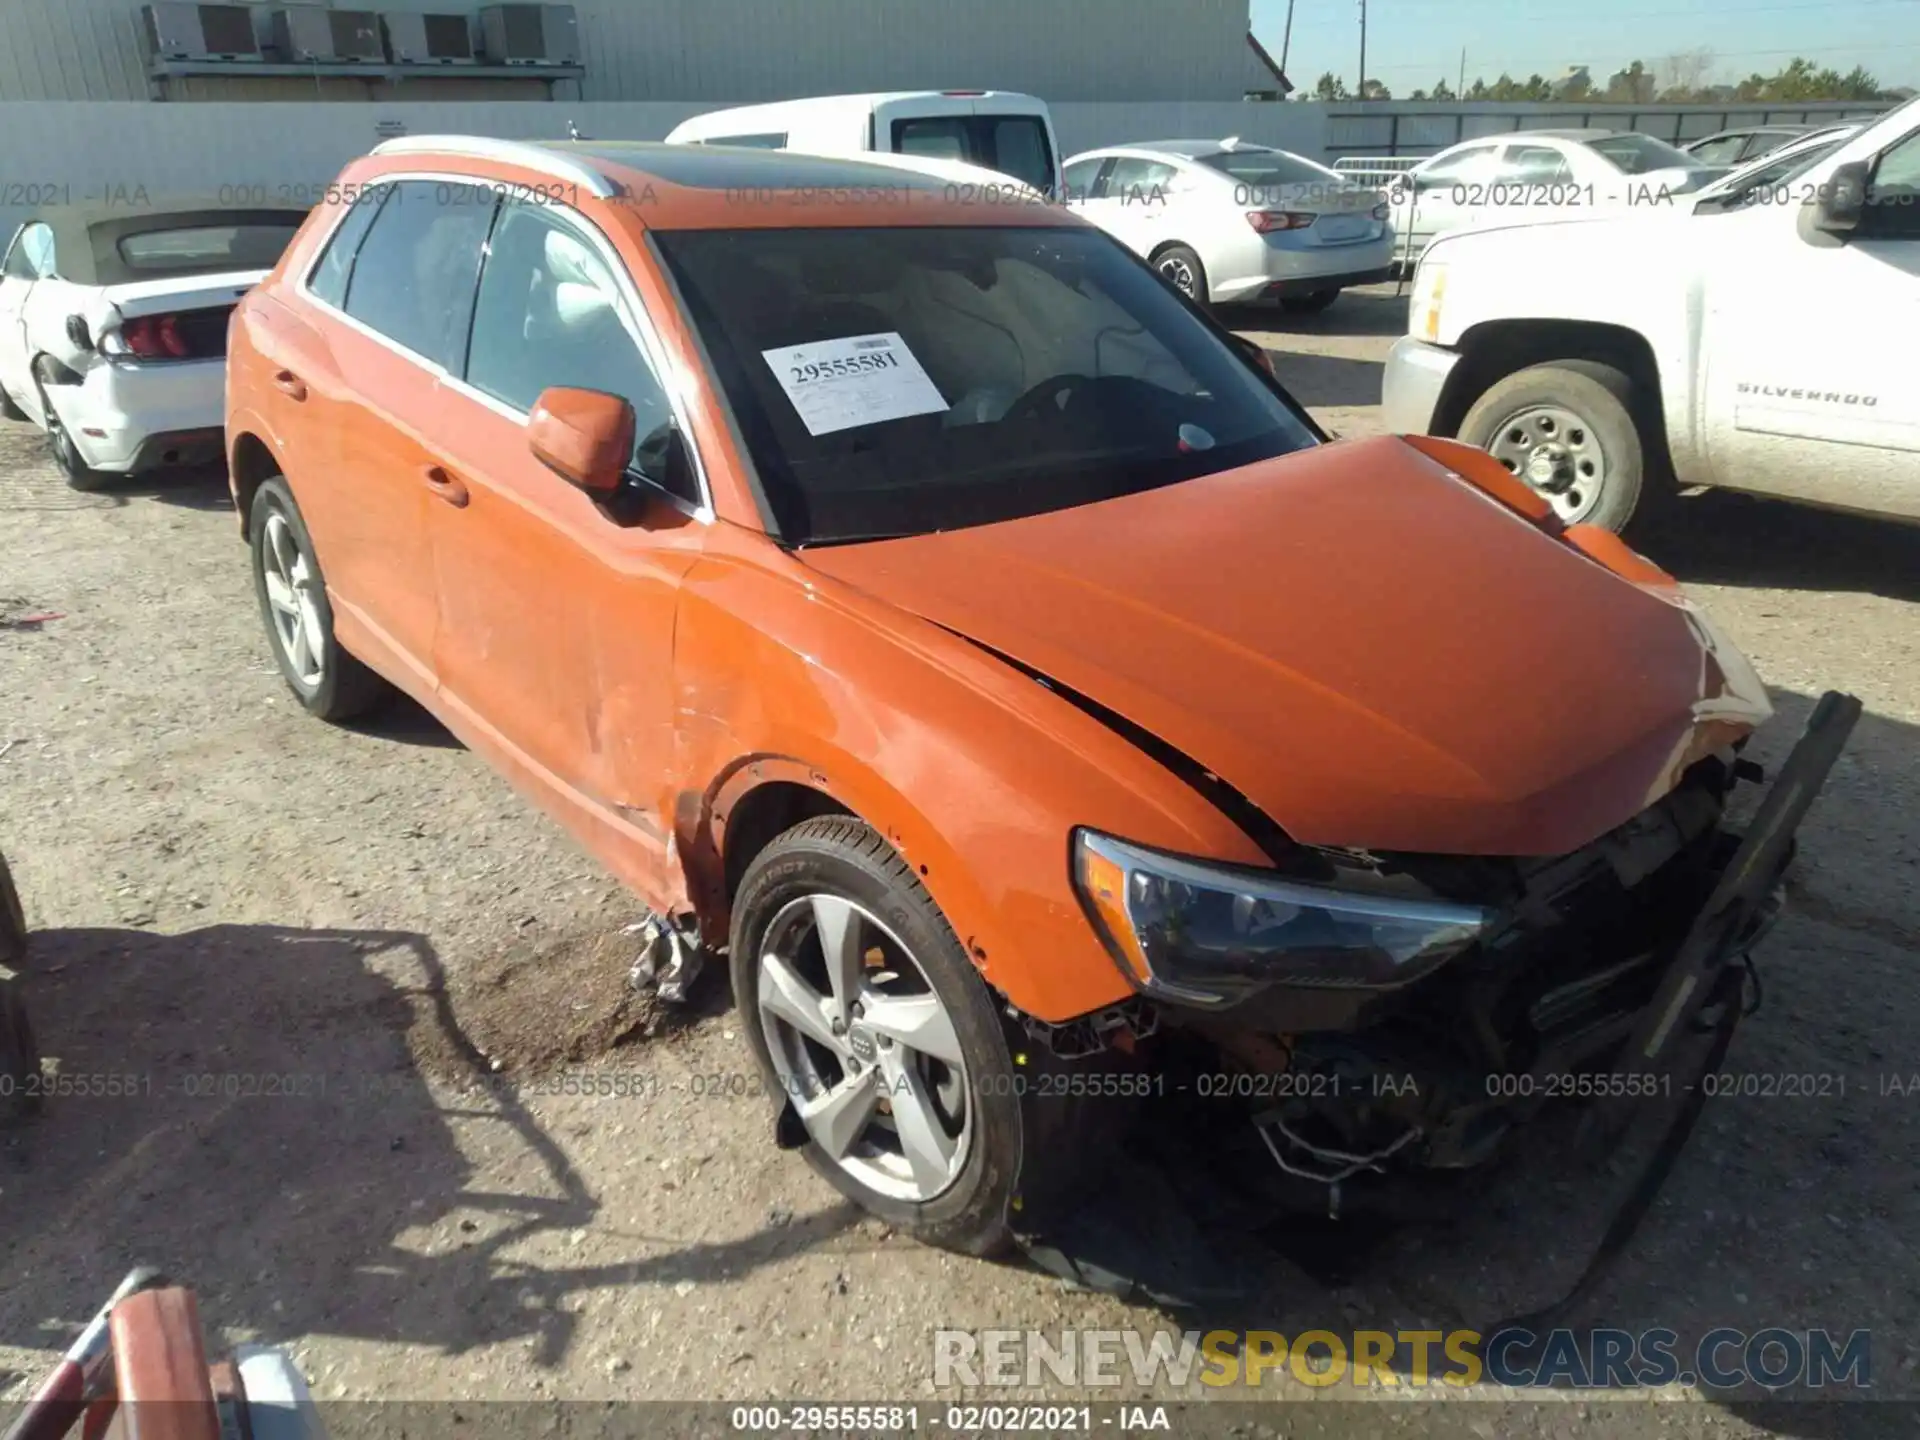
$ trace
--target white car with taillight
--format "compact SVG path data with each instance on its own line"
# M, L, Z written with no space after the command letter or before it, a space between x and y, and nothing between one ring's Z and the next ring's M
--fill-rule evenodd
M1233 139L1162 141L1096 149L1071 157L1064 168L1067 206L1135 250L1192 300L1214 304L1276 300L1287 310L1306 313L1326 309L1345 288L1385 279L1392 259L1393 237L1386 195L1299 155Z
M0 415L34 424L46 433L54 459L75 488L94 489L113 477L219 459L223 452L224 366L228 318L239 299L268 273L307 216L303 209L152 205L54 208L19 226L0 261Z

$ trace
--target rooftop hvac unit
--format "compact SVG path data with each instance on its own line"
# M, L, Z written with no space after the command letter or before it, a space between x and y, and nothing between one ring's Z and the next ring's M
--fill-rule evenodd
M483 52L492 63L507 65L579 65L577 16L573 6L557 4L509 4L482 7L480 13Z
M261 60L260 47L254 30L253 9L245 5L176 3L155 3L142 6L142 18L150 53L157 58L172 60Z
M304 63L385 63L378 14L370 11L337 10L303 6L271 11L273 46L282 59Z
M381 17L391 58L397 64L444 65L477 63L468 15L452 13L384 12Z

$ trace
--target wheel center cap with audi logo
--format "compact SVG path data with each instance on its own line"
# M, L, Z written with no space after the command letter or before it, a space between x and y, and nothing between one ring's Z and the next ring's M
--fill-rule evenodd
M868 1064L874 1063L877 1057L877 1049L873 1035L863 1027L853 1027L848 1031L847 1039L849 1048L855 1057Z

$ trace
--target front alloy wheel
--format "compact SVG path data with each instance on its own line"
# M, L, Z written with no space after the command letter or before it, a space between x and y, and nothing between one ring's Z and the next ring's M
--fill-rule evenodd
M838 895L818 893L789 901L774 918L762 947L758 991L761 1019L775 1071L816 1146L858 1182L879 1193L916 1204L933 1200L951 1188L964 1165L973 1134L967 1069L952 1019L906 946L866 907Z
M1028 1194L1073 1148L1050 1137L1027 1147L1024 1126L1054 1119L1043 1105L1025 1120L1003 1016L917 872L873 828L850 816L834 814L803 821L769 843L749 864L734 893L729 951L735 1002L766 1084L785 1115L781 1127L812 1168L850 1200L928 1243L981 1256L1005 1248L1016 1187Z

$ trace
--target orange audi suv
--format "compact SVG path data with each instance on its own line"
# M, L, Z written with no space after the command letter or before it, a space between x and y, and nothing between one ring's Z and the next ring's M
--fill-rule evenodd
M936 1243L985 1253L1096 1164L1092 1138L1191 1102L1287 1196L1310 1204L1491 1162L1534 1122L1547 1076L1651 1070L1670 1040L1740 1008L1725 983L1765 925L1795 821L1830 760L1795 752L1804 783L1745 839L1722 823L1729 792L1758 771L1738 750L1770 709L1751 667L1663 573L1605 534L1569 528L1484 453L1430 438L1328 439L1264 362L1106 235L1057 208L859 162L717 147L425 137L391 142L356 162L231 323L227 431L233 490L274 655L305 708L338 721L404 690L569 830L686 939L725 956L779 1139L860 1203Z

